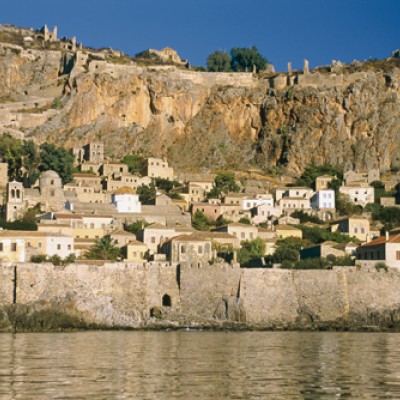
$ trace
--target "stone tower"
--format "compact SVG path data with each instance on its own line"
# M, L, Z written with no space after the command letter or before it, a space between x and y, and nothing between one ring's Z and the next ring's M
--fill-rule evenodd
M14 180L14 181L7 184L7 192L6 215L6 220L11 222L16 220L22 218L25 210L24 201L24 189L22 183Z

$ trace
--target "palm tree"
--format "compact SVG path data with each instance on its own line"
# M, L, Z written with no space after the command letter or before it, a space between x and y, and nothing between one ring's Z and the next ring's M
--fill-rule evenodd
M114 261L118 259L120 255L120 249L117 245L117 241L112 239L110 235L106 235L103 237L97 239L95 243L88 251L85 256L87 259L100 260L109 260Z

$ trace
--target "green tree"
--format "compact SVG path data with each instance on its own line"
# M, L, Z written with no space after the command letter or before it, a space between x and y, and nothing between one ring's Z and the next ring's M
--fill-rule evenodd
M125 225L125 230L136 235L147 226L149 225L146 221L142 220L139 220L132 223L133 224Z
M141 186L137 188L136 193L139 194L139 199L142 204L147 204L153 199L156 197L156 189L153 182L149 185L150 186L142 184Z
M257 237L253 240L241 242L241 247L238 252L238 261L241 265L245 265L247 263L251 260L263 257L265 254L265 243L262 239Z
M63 184L69 183L73 180L74 162L74 157L71 151L65 149L61 147L57 147L54 145L49 143L45 143L40 146L40 154L41 162L39 166L39 170L42 171L53 170L58 173L62 180Z
M310 222L318 224L323 224L323 222L320 218L316 217L318 216L310 215L301 210L299 210L292 213L291 212L291 217L299 219L301 224L308 222Z
M0 138L0 154L2 162L8 163L8 174L10 180L16 180L21 181L22 154L22 141L13 137L8 133L4 133Z
M192 218L192 226L196 229L202 231L208 231L212 225L213 227L214 225L207 217L204 213L198 210L199 211L196 211Z
M268 66L268 62L259 52L256 46L252 46L251 48L232 48L230 54L231 52L231 66L233 70L237 72L241 72L246 71L251 72L254 65L257 71L263 70Z
M229 172L223 172L216 175L214 183L215 183L213 188L207 194L206 198L216 198L220 197L222 193L226 194L232 192L239 192L240 188L237 184L235 180L234 174Z
M133 174L141 174L145 166L146 160L145 158L139 155L127 155L120 161L128 165L129 172Z
M229 53L218 50L209 55L207 59L207 65L208 71L213 72L228 72L232 70L231 67L231 61Z
M304 186L316 189L315 188L315 182L317 177L324 175L329 175L336 176L337 183L338 187L341 184L343 177L341 170L329 164L319 165L313 164L309 164L304 170L301 176L295 181L294 186Z
M176 181L170 181L169 179L161 178L155 178L155 186L160 189L166 191L164 192L168 193L174 188L180 187L182 186L181 183L180 183Z
M117 241L112 239L110 235L105 236L97 239L95 243L88 251L85 256L87 259L100 260L108 260L113 261L117 260L120 256L120 249L117 245Z
M339 192L337 193L336 194L336 208L339 214L344 215L346 215L361 214L362 210L362 206L357 206L353 203L348 195Z

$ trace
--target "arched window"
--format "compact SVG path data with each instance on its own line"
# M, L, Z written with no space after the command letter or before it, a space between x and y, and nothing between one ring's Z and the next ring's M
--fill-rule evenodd
M18 188L16 191L16 196L19 200L20 196L20 191Z
M14 198L15 198L15 189L12 189L11 192L11 197Z
M172 305L171 297L167 294L165 294L162 298L162 305L164 306L171 307Z

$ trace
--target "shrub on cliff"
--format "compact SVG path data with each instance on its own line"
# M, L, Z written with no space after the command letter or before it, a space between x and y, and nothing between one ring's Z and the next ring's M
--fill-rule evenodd
M256 46L252 46L251 48L232 48L230 54L231 52L231 66L234 71L239 72L244 72L246 71L251 72L254 65L257 71L266 69L268 62L259 52Z
M343 178L343 174L341 170L329 164L320 165L310 164L304 170L301 176L295 180L294 186L304 186L309 187L315 189L315 184L316 178L323 175L327 175L336 176L337 185L340 186Z
M231 66L231 61L229 53L218 50L209 55L207 59L207 65L208 71L213 72L228 72L232 71Z

